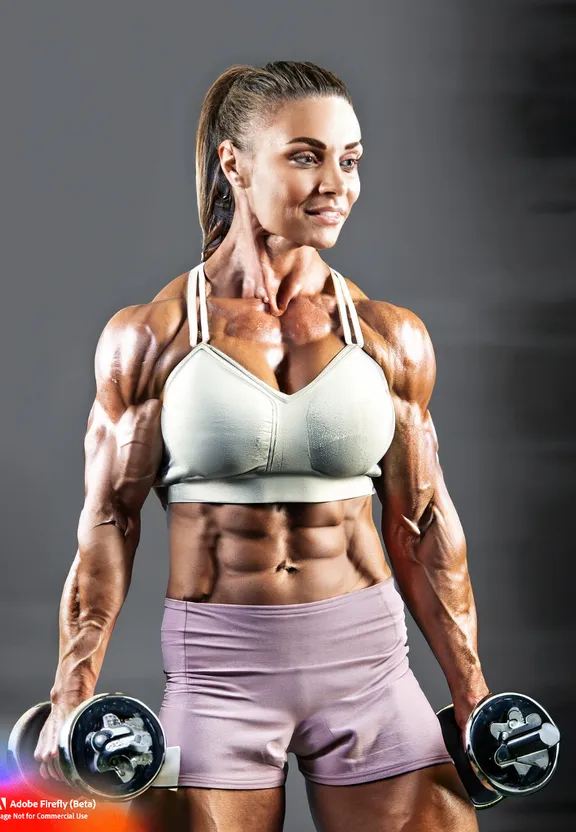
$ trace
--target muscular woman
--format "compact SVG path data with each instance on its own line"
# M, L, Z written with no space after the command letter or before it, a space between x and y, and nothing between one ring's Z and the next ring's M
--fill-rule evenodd
M311 63L275 62L263 68L233 66L215 81L204 99L197 134L197 190L204 243L200 265L168 284L151 303L122 308L104 327L96 352L96 395L86 431L85 500L78 527L78 549L60 601L60 657L51 694L52 710L35 751L44 777L56 777L57 731L66 715L94 692L109 640L129 587L140 531L140 510L153 487L169 516L170 570L161 634L166 687L160 715L169 744L182 747L178 790L151 789L132 803L155 829L279 832L284 824L287 753L293 751L304 776L314 823L321 832L477 831L475 813L443 743L438 720L408 665L404 605L408 606L445 673L460 726L487 691L477 652L477 624L463 532L443 479L429 406L435 378L434 351L423 323L412 312L366 296L352 281L327 266L318 252L333 246L360 193L361 132L348 90L335 75ZM373 493L382 503L382 533L396 585L371 514Z

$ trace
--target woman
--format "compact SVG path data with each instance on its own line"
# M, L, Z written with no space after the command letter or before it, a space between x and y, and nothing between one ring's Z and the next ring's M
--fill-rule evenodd
M201 265L170 283L151 303L121 309L105 327L95 354L97 389L86 436L86 494L78 531L79 548L62 596L60 657L51 697L53 708L36 750L45 777L54 776L57 728L70 709L93 694L111 632L127 593L139 537L141 507L153 486L169 514L170 572L162 633L166 688L160 715L170 745L181 746L182 760L178 791L151 789L133 803L158 829L278 832L282 829L287 752L293 751L304 775L315 825L322 831L477 830L475 815L443 743L439 723L408 666L403 597L445 672L460 726L487 690L477 653L476 614L467 568L464 535L442 478L433 423L427 408L436 374L432 346L422 322L411 312L370 298L323 262L318 251L333 247L360 191L361 134L349 93L338 77L310 63L276 62L261 68L234 66L217 79L204 100L197 135L198 202L204 241ZM396 589L372 517L372 493L382 502L382 534L402 597Z

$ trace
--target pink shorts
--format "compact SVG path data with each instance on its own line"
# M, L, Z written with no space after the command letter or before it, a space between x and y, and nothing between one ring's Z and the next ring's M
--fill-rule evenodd
M342 785L373 781L451 760L444 743L438 719L410 669L407 654L404 605L392 579L327 600L285 605L249 605L217 604L166 599L161 639L167 687L159 715L169 744L181 747L180 785L224 789L261 789L284 785L288 769L287 754L293 752L304 777L316 783Z

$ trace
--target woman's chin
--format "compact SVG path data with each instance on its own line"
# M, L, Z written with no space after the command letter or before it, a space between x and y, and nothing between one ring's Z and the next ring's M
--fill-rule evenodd
M309 244L318 250L328 249L332 247L337 243L339 236L339 229L335 232L314 235L314 241Z
M337 236L336 238L330 241L325 241L321 243L317 243L312 246L317 250L323 250L328 249L332 247L336 244L337 240Z
M328 249L334 246L338 239L340 233L341 227L336 228L332 227L310 229L310 227L302 228L282 229L282 234L271 234L276 244L274 248L285 247L309 247L318 250ZM284 245L280 246L280 241L284 241Z
M328 249L334 246L338 240L341 228L328 228L310 231L308 228L300 237L299 245L308 246L318 250Z

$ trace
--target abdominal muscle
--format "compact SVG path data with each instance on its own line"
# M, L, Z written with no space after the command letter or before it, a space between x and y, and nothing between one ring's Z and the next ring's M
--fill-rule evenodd
M167 598L206 603L273 605L303 603L326 599L364 588L386 580L391 574L372 516L372 497L366 496L327 503L239 504L174 503L168 505L170 536L170 573L167 591Z

